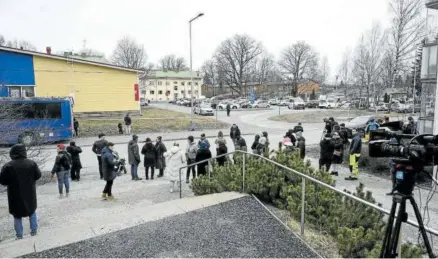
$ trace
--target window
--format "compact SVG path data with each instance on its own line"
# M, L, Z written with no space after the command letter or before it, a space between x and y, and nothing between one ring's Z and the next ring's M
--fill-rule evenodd
M146 94L146 90L141 90L141 94L145 95Z
M48 113L47 114L47 118L54 119L58 119L62 117L61 110L61 104L59 103L48 103L47 105L46 103ZM36 110L37 112L37 109Z
M184 86L185 84L185 82L181 82L181 85Z
M158 81L158 86L161 86L162 85L162 81Z
M188 82L188 85L191 86L191 82Z
M176 81L172 82L175 84L178 84L178 82Z
M174 90L177 91L178 90L178 86L174 86Z
M184 95L184 90L181 90L181 94Z
M35 87L22 87L22 96L25 97L35 97L34 88Z
M162 95L163 93L162 89L161 91L160 89L158 92L159 95Z
M155 94L155 91L154 90L150 90L150 94L153 95Z
M199 85L198 82L195 82L195 86L198 86Z
M155 85L155 81L149 81L149 85L154 86Z

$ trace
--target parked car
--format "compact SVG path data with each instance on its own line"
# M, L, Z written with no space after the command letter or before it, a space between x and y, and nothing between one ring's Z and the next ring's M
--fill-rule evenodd
M318 106L318 101L310 101L306 103L305 107L308 108L317 108Z
M271 105L279 105L280 101L279 103L279 100L275 99L272 99L267 102Z
M227 103L219 103L217 107L218 107L219 110L222 110L226 109L227 105ZM240 108L240 105L235 103L230 103L231 109L236 109Z
M210 106L211 105L205 104L196 104L193 109L193 113L195 114L204 115L208 115L212 116L214 115L214 111L213 110Z
M299 110L304 110L305 108L305 104L303 103L296 103L292 102L288 104L288 108L290 109Z
M365 128L370 120L376 118L372 115L368 115L364 116L359 116L354 118L346 123L345 124L345 128L346 128L348 133L348 137L351 138L352 136L352 130L354 129L360 132L364 132L365 130Z
M259 103L255 103L254 108L270 108L270 104L266 102L257 102Z
M281 100L278 105L281 106L288 106L289 105L289 101L287 100Z

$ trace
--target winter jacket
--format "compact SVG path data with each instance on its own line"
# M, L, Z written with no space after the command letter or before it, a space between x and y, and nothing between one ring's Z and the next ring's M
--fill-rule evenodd
M148 142L142 147L141 154L144 155L144 167L154 167L156 164L156 151L152 142Z
M166 154L167 150L164 144L160 141L161 142L157 142L155 146L156 160L156 168L159 169L164 169L166 166L164 154L165 152Z
M377 130L380 126L379 124L374 122L370 122L367 126L365 131L368 132L375 130Z
M239 128L237 127L239 126L232 126L230 130L230 138L233 139L237 139L237 137L241 136L241 133Z
M333 125L331 121L326 121L325 129L327 133L331 134Z
M299 132L303 132L304 130L302 126L298 125L294 127L293 132L295 133Z
M19 144L13 146L10 151L10 156L12 160L3 166L0 172L0 184L7 186L7 190L9 211L10 214L17 218L27 217L33 214L37 208L36 181L41 178L41 172L37 164L33 160L27 159L26 146Z
M240 137L238 141L236 143L235 149L237 150L241 150L246 152L247 151L247 147L245 139L242 137Z
M103 150L107 145L108 142L104 139L100 139L93 143L92 151L98 156L100 156L101 155Z
M229 104L227 104L226 109L228 111L232 110L231 109L231 105Z
M300 151L300 155L301 159L304 159L305 157L306 150L305 150L306 148L305 139L304 137L300 137L298 138L297 147L298 147Z
M343 141L343 143L344 145L348 143L349 139L348 141L348 132L346 128L341 128L339 132L339 134L341 138Z
M259 140L258 144L256 148L258 156L259 155L264 155L264 154L266 151L266 147L267 141L265 137L261 137Z
M350 145L350 154L360 154L361 152L362 140L360 136L358 135L356 135L352 140L352 141Z
M198 145L195 144L195 142L191 142L193 143L190 143L186 150L186 157L188 160L195 161L198 149Z
M172 181L179 181L180 179L179 172L180 174L180 168L184 166L185 165L185 161L184 156L181 150L178 146L173 146L168 152L164 153L164 157L166 158L166 163L165 174L168 179Z
M408 123L403 130L403 134L417 134L417 126L415 122L413 123Z
M110 181L115 179L116 177L115 164L114 156L111 150L107 147L105 147L102 152L102 168L103 176L105 181Z
M198 146L199 146L201 142L205 142L207 144L207 148L210 148L210 144L208 140L209 139L204 138L200 137L202 138L198 141Z
M255 139L251 147L251 148L253 152L254 153L258 153L256 152L257 148L257 147L259 143L260 136L258 134L257 136L256 134Z
M76 120L74 120L73 126L74 124L74 129L78 129L79 127L79 122Z
M217 149L217 156L222 155L228 153L228 150L226 145L222 143L222 145L221 143ZM225 156L220 157L216 158L217 163L222 166L223 166L227 159L227 157Z
M225 144L226 145L227 144L226 139L222 137L218 137L215 141L215 144L219 146L221 143Z
M201 149L198 149L196 157L196 162L199 162L208 159L212 158L212 155L209 149L205 148ZM207 161L197 165L197 169L198 175L206 175L206 168L208 165L208 161Z
M331 160L333 155L334 149L334 145L332 140L324 138L320 143L320 157L323 159Z
M343 160L343 148L344 146L342 138L338 137L340 138L334 138L333 141L334 146L334 150L332 158L332 163L337 164L342 164ZM339 152L341 154L339 155L335 155L335 152Z
M70 155L67 151L64 150L59 152L58 153L55 159L55 163L52 170L52 174L58 173L58 172L70 170L70 169L72 165L72 159Z
M140 164L141 160L139 152L139 148L137 142L133 140L130 140L128 144L128 163L131 164L136 164L136 165Z
M129 116L125 116L124 119L124 121L126 126L130 126L132 123L132 121L130 117Z
M72 166L74 166L76 168L82 168L82 166L80 158L80 153L82 153L82 149L80 147L76 146L68 146L66 149L66 150L71 156L72 162Z

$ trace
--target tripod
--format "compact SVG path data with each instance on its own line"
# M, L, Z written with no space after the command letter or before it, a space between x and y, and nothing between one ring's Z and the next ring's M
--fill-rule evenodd
M407 221L408 216L406 212L406 201L409 200L414 210L421 234L427 251L430 258L435 258L429 241L427 235L420 212L416 203L414 199L411 194L406 195L406 194L395 193L393 197L393 201L383 242L382 249L380 254L380 258L394 258L399 255L397 251L398 244L399 240L400 230L402 223ZM395 218L397 206L397 204L400 204L398 212L397 217ZM394 219L396 224L394 226Z

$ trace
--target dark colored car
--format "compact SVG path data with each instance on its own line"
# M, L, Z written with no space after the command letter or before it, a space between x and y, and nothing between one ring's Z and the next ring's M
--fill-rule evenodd
M318 101L314 102L316 101L311 101L305 104L306 108L318 108Z

